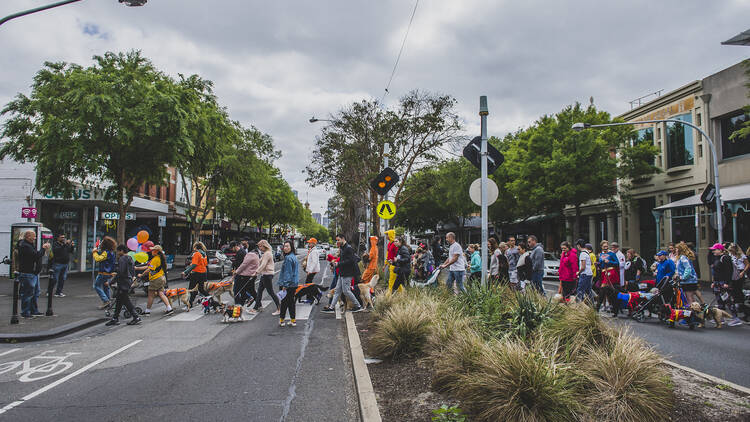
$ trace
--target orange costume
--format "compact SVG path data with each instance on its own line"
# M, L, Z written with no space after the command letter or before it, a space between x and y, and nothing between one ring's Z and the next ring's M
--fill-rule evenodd
M369 240L370 242L369 259L369 263L363 274L361 278L363 283L369 283L374 275L377 274L378 268L378 238L375 236L370 236Z

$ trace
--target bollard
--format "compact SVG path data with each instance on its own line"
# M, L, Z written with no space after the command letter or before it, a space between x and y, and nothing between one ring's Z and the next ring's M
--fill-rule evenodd
M47 293L47 309L45 315L48 316L52 316L54 315L52 307L53 294L53 290L56 285L56 279L54 275L54 272L51 268L49 271L49 275Z
M13 302L12 307L12 314L10 324L18 324L19 322L18 308L19 282L16 276L13 280L13 291L12 298Z

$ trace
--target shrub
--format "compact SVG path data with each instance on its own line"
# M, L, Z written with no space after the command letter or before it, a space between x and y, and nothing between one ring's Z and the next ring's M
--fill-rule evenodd
M547 321L560 313L559 306L548 301L535 291L528 291L525 293L518 292L515 296L515 304L505 316L504 322L507 332L515 335L523 339L528 337Z
M556 318L548 320L541 330L541 335L560 340L565 352L568 357L576 357L583 348L589 346L602 348L609 351L617 333L614 329L603 322L596 311L590 307L580 303L567 306L563 306L560 313Z
M465 422L466 418L463 414L461 409L456 406L443 405L438 409L436 409L431 412L435 415L430 419L434 422Z
M458 394L464 404L476 414L478 420L487 421L570 421L577 419L577 412L581 407L578 403L576 379L571 370L557 359L553 348L532 343L531 347L519 339L508 338L495 342L488 348L484 348L477 358L476 372L460 376Z
M453 392L460 388L460 378L471 373L476 370L479 357L485 349L489 347L476 331L467 326L460 330L456 330L451 338L439 348L431 349L431 356L435 363L432 384L438 391Z
M413 357L422 353L430 334L433 307L423 303L405 300L394 304L390 308L375 325L375 331L370 340L370 347L374 355L383 358L398 359L404 357Z
M610 353L599 347L588 347L576 366L577 370L584 381L581 391L583 400L589 407L591 417L595 420L620 421L653 421L664 420L666 415L670 414L674 400L670 379L663 367L661 357L641 340L626 331L622 331L614 338Z
M374 303L374 308L371 315L371 320L374 322L383 318L392 307L398 302L404 299L399 295L390 295L385 293L385 291L381 291L377 296L377 298Z
M462 334L463 331L473 330L473 325L472 320L453 308L440 303L436 309L429 341L431 353L437 353L443 350L449 343Z
M477 282L468 287L465 293L454 297L451 303L465 315L473 318L478 328L483 334L494 337L499 337L503 335L507 328L506 320L508 311L514 304L510 299L513 295L507 286L483 286Z

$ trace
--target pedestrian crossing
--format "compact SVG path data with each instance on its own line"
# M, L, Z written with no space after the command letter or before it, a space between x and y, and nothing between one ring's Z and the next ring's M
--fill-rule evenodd
M205 314L198 306L195 307L199 309L193 309L189 312L179 311L173 316L166 318L167 322L190 322L195 321L204 317L209 317L217 315L214 313ZM297 303L296 308L296 320L305 320L309 319L312 312L316 306L304 303ZM259 315L264 314L270 314L270 312L265 311L254 314L250 314L246 312L242 315L245 321L250 321L254 319ZM274 302L271 300L262 300L261 305L261 309L265 309ZM319 308L323 306L320 304Z

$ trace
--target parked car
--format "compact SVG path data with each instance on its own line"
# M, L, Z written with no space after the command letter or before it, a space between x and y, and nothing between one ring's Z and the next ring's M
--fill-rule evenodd
M325 260L328 252L327 253L326 249L321 246L317 246L316 248L319 255L319 260Z
M329 253L330 249L331 248L329 243L321 243L319 246L327 253Z
M207 250L207 256L208 261L207 270L208 276L215 275L222 278L231 273L232 267L232 259L219 250ZM191 263L192 256L188 256L186 259L185 266L188 267Z
M559 277L559 258L550 252L544 252L544 272L543 279L553 279L557 280Z

